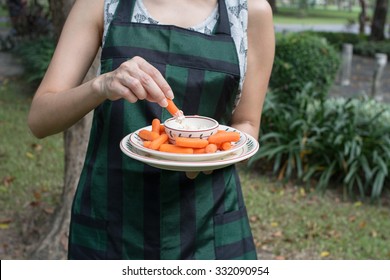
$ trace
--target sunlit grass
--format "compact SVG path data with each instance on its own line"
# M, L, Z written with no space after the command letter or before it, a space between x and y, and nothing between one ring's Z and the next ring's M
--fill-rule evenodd
M310 25L321 24L325 25L338 24L346 25L353 22L357 23L358 19L359 11L358 9L354 9L351 11L337 10L333 8L323 9L325 8L308 9L303 11L296 8L279 7L278 12L274 14L274 22L281 24L299 24Z
M255 172L241 169L241 173L248 210L260 257L267 258L306 259L390 259L390 235L389 231L390 223L390 212L389 205L384 206L365 204L359 201L355 202L343 201L340 196L331 191L322 196L314 192L308 192L299 186L289 185L283 185L259 175Z
M32 89L16 80L6 81L0 86L0 189L0 199L1 207L0 218L5 212L20 211L30 204L45 201L50 204L54 203L53 199L60 193L63 180L64 153L62 135L57 135L41 140L34 138L30 132L27 125L27 115L33 93Z

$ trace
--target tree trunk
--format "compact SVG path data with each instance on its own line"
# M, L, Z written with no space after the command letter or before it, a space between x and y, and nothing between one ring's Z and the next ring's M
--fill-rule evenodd
M371 30L371 34L370 38L377 41L386 39L385 38L385 29L387 12L388 8L388 4L389 0L376 0L375 10L374 13L372 21Z
M65 161L64 184L61 201L53 216L48 230L34 249L30 255L30 259L63 259L67 258L68 238L70 217L73 198L76 189L83 164L87 146L92 113L90 113L73 126L64 132ZM58 35L59 35L67 15L74 1L75 0L50 0L50 7L53 14L54 26ZM84 80L84 82L96 76L99 61L100 53L99 53Z
M361 12L359 14L359 34L365 34L365 26L367 18L366 1L367 0L359 0L359 1L361 8Z
M90 117L84 117L83 119L66 131L64 133L65 155L65 167L64 186L60 204L50 222L50 226L48 231L40 241L30 256L31 259L66 259L68 243L67 245L71 207L74 194L79 178L81 169L83 165L84 157L88 140L89 123Z
M27 24L27 20L26 15L27 15L26 10L27 5L26 1L18 0L20 1L6 1L6 5L8 10L10 21L12 27L18 34L22 33L25 28Z
M68 14L72 7L75 1L76 0L49 0L49 4L52 21L53 26L58 37L60 35L63 25L64 24Z

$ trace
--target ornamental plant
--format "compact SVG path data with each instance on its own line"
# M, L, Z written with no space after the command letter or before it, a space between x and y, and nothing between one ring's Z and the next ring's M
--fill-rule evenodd
M270 81L270 88L278 91L282 99L286 100L298 92L302 91L305 86L310 82L317 93L322 95L326 95L328 90L334 81L340 65L340 56L339 51L329 44L326 39L309 33L290 33L285 35L278 34L276 40L276 50L274 63Z
M383 104L371 99L321 98L322 95L314 91L312 85L309 84L289 102L279 102L278 93L270 92L267 96L264 108L261 127L260 150L249 162L250 166L264 165L265 162L271 162L274 174L281 179L297 179L305 183L309 186L315 185L318 190L324 191L331 186L342 186L345 192L352 197L370 197L374 199L379 198L389 184L388 171L390 167L390 108L388 104Z

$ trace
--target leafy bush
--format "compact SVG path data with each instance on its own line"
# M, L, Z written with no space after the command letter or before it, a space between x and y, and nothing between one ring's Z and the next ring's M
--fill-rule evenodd
M277 36L276 45L276 51L274 64L270 81L270 87L275 90L281 92L282 98L286 98L285 94L294 95L302 90L308 82L312 82L315 90L324 96L333 83L340 64L339 52L337 51L322 38L316 36L300 33L290 33L286 35Z
M377 53L384 53L390 56L390 40L378 41L370 41L369 36L360 34L349 33L343 32L336 32L314 31L303 31L302 34L309 34L319 36L324 38L332 45L341 52L343 44L347 43L353 45L353 50L354 54L364 56L373 57Z
M54 52L55 46L55 41L50 37L43 37L30 41L23 41L23 43L17 47L15 51L21 58L26 70L26 74L28 82L40 82L44 75L46 71L51 59Z
M347 43L349 44L356 45L361 42L369 40L367 35L351 33L347 32L339 32L317 31L302 31L303 34L309 34L314 35L325 38L328 42L330 44L340 51L342 48L343 44Z
M260 150L249 162L250 166L265 161L270 161L273 165L273 171L280 178L289 179L296 178L308 183L316 182L317 189L324 191L331 183L335 185L341 184L350 195L358 194L362 197L371 196L374 200L381 195L385 186L389 183L388 171L390 167L390 106L371 100L350 99L340 98L322 99L318 94L312 91L312 86L308 86L288 103L284 102L278 102L277 93L268 93L264 108L261 127Z
M390 40L386 40L384 41L362 41L354 45L354 53L359 55L366 56L374 57L376 53L383 53L388 55L386 56L390 56Z

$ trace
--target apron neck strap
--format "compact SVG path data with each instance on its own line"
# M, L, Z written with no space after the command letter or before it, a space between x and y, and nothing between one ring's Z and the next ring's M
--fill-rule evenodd
M231 36L230 22L229 19L226 5L225 0L218 0L218 5L219 19L217 23L216 34L222 34Z
M217 24L216 31L215 33L218 34L231 35L230 24L230 22L228 16L225 0L218 0L218 5L219 19ZM120 0L117 8L115 16L117 20L131 22L131 20L136 0Z
M136 0L119 0L119 3L116 10L114 18L118 19L119 21L130 22L131 22L132 17L135 4Z

